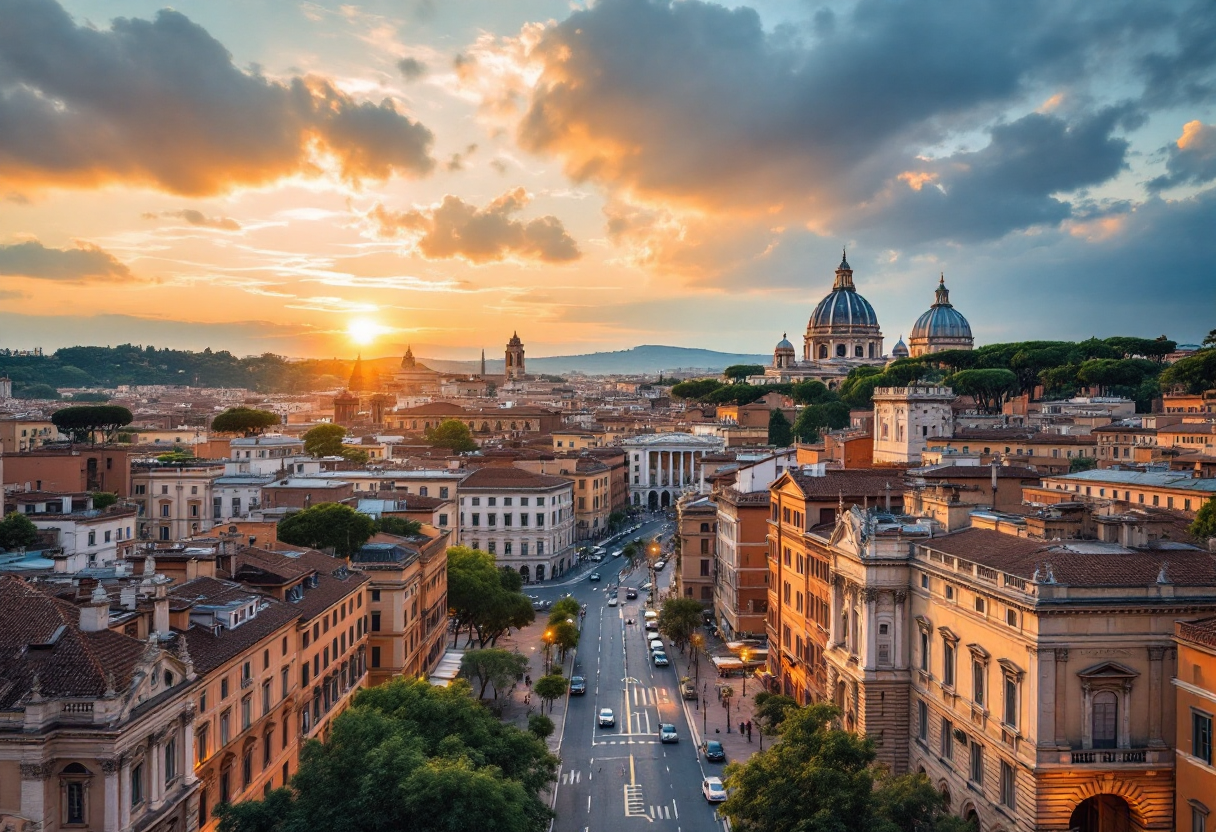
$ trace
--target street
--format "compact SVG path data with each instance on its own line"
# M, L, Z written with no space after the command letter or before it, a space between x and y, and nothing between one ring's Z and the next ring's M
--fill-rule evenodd
M698 752L701 725L693 702L681 700L675 667L653 667L643 627L644 591L637 600L626 601L624 588L619 591L619 607L607 606L619 586L636 588L648 579L642 566L618 583L618 572L626 566L624 559L607 557L603 562L576 570L576 577L547 587L530 586L527 590L549 601L569 592L588 608L572 673L587 679L587 694L569 697L559 748L562 763L554 801L554 832L590 832L621 829L624 823L658 823L673 830L709 830L723 827L700 790L703 776L721 776L722 764L707 763ZM672 524L661 519L651 521L616 545L607 547L610 552L635 536L649 540L659 533L669 536ZM675 724L680 741L675 744L660 744L658 734L661 723ZM596 719L601 708L613 709L616 726L600 728ZM657 575L664 588L673 580L674 562ZM599 570L602 582L589 582L586 575Z

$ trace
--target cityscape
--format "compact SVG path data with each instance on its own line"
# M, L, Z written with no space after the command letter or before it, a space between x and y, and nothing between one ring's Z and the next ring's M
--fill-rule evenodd
M493 0L267 4L0 0L0 830L15 832L374 832L502 829L506 832L1208 832L1216 828L1216 234L1216 5L1178 0L1147 5L657 0Z

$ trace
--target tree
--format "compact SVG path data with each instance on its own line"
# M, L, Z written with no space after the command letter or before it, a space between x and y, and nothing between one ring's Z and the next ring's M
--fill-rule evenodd
M728 366L723 372L723 377L729 380L733 383L738 383L751 376L763 375L765 371L765 366L758 364L739 364Z
M91 493L92 500L94 509L103 510L117 503L118 499L118 495L110 492L96 491Z
M956 372L946 379L946 384L954 389L955 393L972 397L981 413L999 414L1007 397L1017 388L1017 377L1012 371L1003 369L973 369Z
M550 609L549 624L552 625L560 622L564 622L567 618L577 617L582 610L577 600L572 597L567 596L553 603Z
M1094 359L1083 362L1078 372L1078 380L1091 387L1098 387L1100 391L1107 391L1113 387L1129 387L1138 385L1146 376L1154 375L1158 369L1152 362L1142 359Z
M838 399L836 394L829 390L823 383L816 380L807 380L791 384L790 396L796 404L817 404Z
M281 419L275 412L239 406L227 410L216 416L211 425L212 430L228 433L241 433L245 436L249 437L261 434L268 428L281 423Z
M704 608L696 599L684 597L673 597L664 601L659 613L658 624L659 630L670 639L681 651L688 642L691 636L702 623Z
M478 446L473 439L469 428L465 423L455 419L446 419L436 426L425 431L425 440L434 447L451 449L455 452L467 452L477 450Z
M27 384L19 384L14 383L14 394L16 398L24 399L45 400L57 401L61 398L59 393L53 386L41 383Z
M610 529L615 529L624 524L627 519L627 516L625 512L617 510L612 512L607 519L607 524Z
M480 832L488 827L500 832L544 832L554 816L540 794L555 781L557 760L538 736L502 722L472 697L468 684L461 679L446 688L434 687L424 680L396 681L358 692L351 708L335 718L327 741L307 741L290 788L271 793L265 800L242 802L222 811L220 829L224 832L313 832L319 828L336 832L381 832L404 829Z
M1153 361L1158 364L1163 363L1166 355L1174 351L1177 346L1176 342L1168 339L1164 336L1153 339L1120 336L1105 339L1105 343L1121 354L1123 358L1132 358L1139 357Z
M1216 537L1216 497L1213 497L1203 504L1196 513L1195 519L1189 527L1190 533L1199 539L1204 540Z
M402 537L412 537L421 533L422 525L419 521L388 515L382 515L375 522L375 531Z
M850 417L849 407L841 401L830 401L825 403L810 405L800 411L792 429L793 434L799 441L809 443L817 442L823 429L840 429L848 426Z
M512 570L497 568L493 555L463 546L450 547L447 552L448 574L448 601L457 634L467 627L469 634L467 644L472 644L475 633L480 647L493 646L497 639L514 628L519 629L535 620L535 614L529 598L520 592L520 576Z
M1160 377L1160 383L1163 390L1197 394L1216 388L1216 349L1208 348L1179 360L1163 371Z
M551 718L543 714L535 713L528 716L528 731L539 739L544 740L553 734L555 730L555 724Z
M754 696L755 708L754 713L755 717L769 734L776 734L791 709L797 709L798 703L793 697L766 691L761 691Z
M568 619L564 619L552 625L552 644L561 649L561 661L564 661L568 650L572 649L577 646L580 634L577 626Z
M557 699L565 695L568 689L568 680L559 673L553 673L541 677L534 682L533 691L545 702L549 703L549 711L552 712L552 703Z
M722 380L710 378L684 381L672 386L671 394L674 398L695 401L702 401L712 392L724 386Z
M375 521L346 505L338 503L322 503L289 515L278 523L277 534L280 540L289 544L322 549L332 548L336 557L349 558L363 546L375 531Z
M61 433L71 436L72 440L80 442L92 441L95 433L101 432L106 440L119 428L131 423L133 417L131 411L124 407L111 405L78 405L61 409L52 414L51 421Z
M339 456L343 448L343 440L347 433L346 428L339 425L326 423L315 426L303 435L305 452L315 457L332 456Z
M528 666L527 658L520 653L496 648L467 651L462 658L460 668L461 674L480 685L478 698L483 700L488 686L494 685L494 698L497 699L500 691L507 688L526 673Z
M881 775L873 795L872 810L875 817L872 829L878 832L961 832L972 826L961 819L948 813L944 797L923 773L910 773L901 776Z
M1069 473L1076 473L1091 470L1097 467L1097 459L1094 457L1083 456L1071 458L1069 462Z
M106 403L111 399L108 394L100 392L79 392L72 394L71 399L74 402Z
M770 411L767 440L769 445L781 448L788 447L793 441L792 425L781 409L774 409Z
M1201 344L1204 349L1209 349L1216 348L1216 329L1213 329L1205 336Z
M0 522L0 548L8 550L31 546L36 543L38 530L36 526L23 514L14 511L5 516Z

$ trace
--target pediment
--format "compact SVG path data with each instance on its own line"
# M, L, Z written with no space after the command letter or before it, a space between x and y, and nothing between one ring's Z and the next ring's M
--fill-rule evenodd
M1124 680L1133 679L1139 676L1138 672L1117 662L1110 661L1097 664L1078 672L1076 676L1090 681L1113 680Z

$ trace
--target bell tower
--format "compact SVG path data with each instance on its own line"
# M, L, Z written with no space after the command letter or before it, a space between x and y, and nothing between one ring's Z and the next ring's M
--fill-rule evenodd
M525 376L525 349L516 331L506 345L505 360L505 376L508 381L515 380L523 380Z

